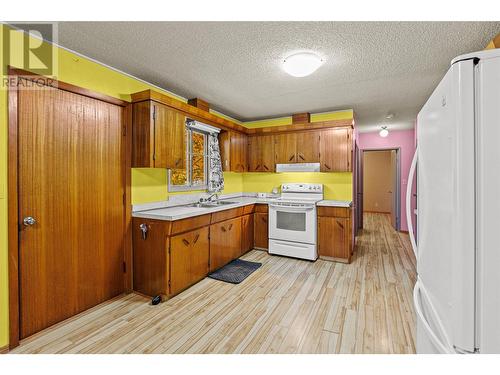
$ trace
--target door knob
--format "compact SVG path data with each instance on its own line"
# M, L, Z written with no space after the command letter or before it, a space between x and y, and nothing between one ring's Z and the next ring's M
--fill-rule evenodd
M23 224L26 226L31 226L35 224L36 224L36 219L30 216L23 218Z

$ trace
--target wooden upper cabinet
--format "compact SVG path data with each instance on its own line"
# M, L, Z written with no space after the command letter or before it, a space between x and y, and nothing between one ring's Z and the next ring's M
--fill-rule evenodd
M248 145L248 149L249 171L254 172L274 172L275 168L274 139L274 135L261 135L257 136L249 137Z
M257 172L261 171L262 165L261 151L261 147L262 143L260 141L260 137L255 136L253 137L249 137L248 146L248 164L250 172Z
M275 144L275 160L276 164L281 164L294 163L298 162L297 157L297 133L287 133L279 134L274 136Z
M186 148L185 125L186 118L183 113L159 103L151 101L138 102L133 104L132 149L132 167L176 168L185 168L185 163Z
M320 135L320 169L324 172L343 172L352 171L352 129L346 128L335 128L322 131Z
M265 136L260 136L261 148L260 147L261 152L262 170L264 172L274 172L275 168L275 164L274 141L274 135L263 135Z
M248 137L242 133L231 131L224 131L219 136L219 141L223 171L242 172L246 172L248 169Z
M316 163L320 162L320 131L309 131L305 132L296 133L297 141L297 159L296 157L298 163Z

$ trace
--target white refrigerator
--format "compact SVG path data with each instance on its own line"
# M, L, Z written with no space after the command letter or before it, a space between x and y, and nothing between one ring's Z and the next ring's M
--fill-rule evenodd
M414 305L417 318L417 353L500 353L500 49L459 56L453 60L446 74L418 114L417 121L417 150L410 171L409 182L413 181L416 170L418 244L414 239L410 201L412 185L408 183L407 200L407 216L411 240L417 259L417 280L414 291Z

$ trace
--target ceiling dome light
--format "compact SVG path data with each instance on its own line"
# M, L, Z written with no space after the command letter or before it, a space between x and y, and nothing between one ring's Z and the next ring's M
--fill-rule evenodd
M311 74L319 68L323 63L323 61L320 57L313 53L306 52L304 53L298 53L287 57L283 62L283 69L289 74L295 77L303 77L307 76Z
M382 128L379 133L380 136L383 137L387 137L389 133L388 129L387 131L387 126L382 126Z

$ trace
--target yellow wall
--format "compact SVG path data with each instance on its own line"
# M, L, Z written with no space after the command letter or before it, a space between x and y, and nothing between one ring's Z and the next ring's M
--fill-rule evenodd
M322 183L324 186L324 191L325 199L340 200L352 200L352 172L343 173L297 172L294 173L291 172L287 173L243 173L243 192L271 192L274 187L279 188L282 183L304 182L313 183Z
M147 89L157 90L171 96L177 97L169 92L164 91L65 50L57 48L58 66L57 78L62 81L125 100L130 100L130 94ZM269 174L247 173L243 174L233 173L225 173L225 193L229 193L242 191L253 192L271 191L272 187L277 186L284 182L298 182L303 181L323 183L326 189L325 194L328 199L351 199L351 173L318 173L304 174L291 173ZM8 120L7 115L7 91L0 89L0 348L8 344L8 283L7 246L7 131ZM132 203L141 203L167 199L168 195L166 184L166 171L158 169L132 169ZM291 124L291 117L282 119L268 120L243 124L248 127L271 126ZM314 121L320 121L348 116L352 117L352 110L335 112L328 114L317 114L312 116ZM8 27L0 24L0 44L3 39L1 34ZM0 61L1 68L8 62ZM13 45L20 51L21 45Z
M311 122L316 122L334 120L344 120L353 119L353 109L346 109L348 110L333 111L329 112L317 113L311 113ZM292 125L292 116L286 116L288 117L273 118L247 122L244 122L241 124L248 128L258 128L276 126Z

